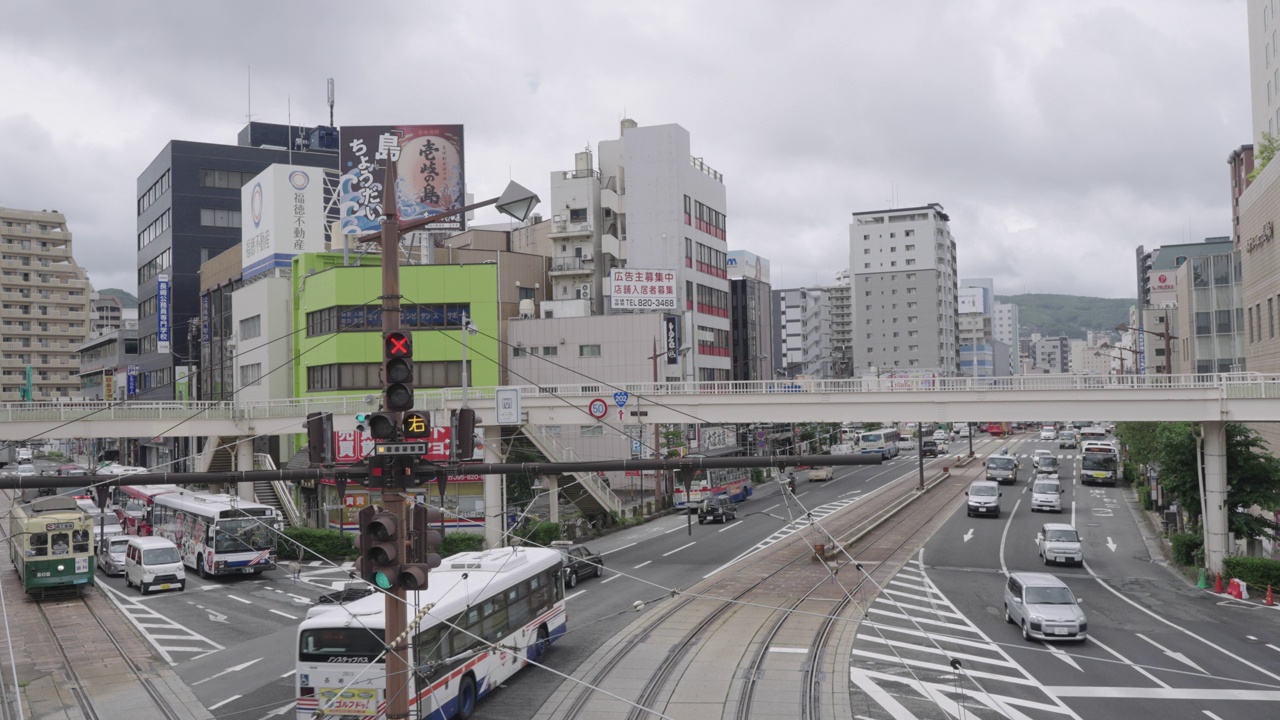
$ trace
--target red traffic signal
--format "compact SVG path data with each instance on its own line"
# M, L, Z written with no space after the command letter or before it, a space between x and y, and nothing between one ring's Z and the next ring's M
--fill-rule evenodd
M414 400L414 378L412 336L403 332L394 331L384 333L384 357L383 370L384 394L383 410L391 412L402 412L412 409Z
M412 358L412 339L410 335L399 331L384 332L384 358L400 358L405 357Z

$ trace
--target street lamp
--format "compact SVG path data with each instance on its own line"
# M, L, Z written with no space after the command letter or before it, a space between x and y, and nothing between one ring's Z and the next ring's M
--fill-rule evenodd
M1116 326L1116 330L1120 332L1127 332L1133 330L1155 336L1163 339L1165 353L1164 357L1165 375L1172 375L1171 340L1177 340L1177 337L1166 331L1151 331L1140 327L1136 328L1130 327L1126 323L1122 323Z
M1124 376L1124 356L1115 356L1100 352L1100 350L1108 349L1112 349L1131 353L1134 357L1134 363L1136 368L1138 351L1135 349L1113 345L1107 342L1103 342L1098 347L1094 354L1099 357L1108 357L1120 360L1120 374Z

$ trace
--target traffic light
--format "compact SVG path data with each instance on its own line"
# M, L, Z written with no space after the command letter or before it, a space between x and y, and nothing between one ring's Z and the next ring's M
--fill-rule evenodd
M414 402L414 377L412 339L410 334L398 331L384 332L384 360L383 371L384 393L383 410L390 412L404 412L412 409Z
M442 561L438 553L442 537L440 528L442 524L443 515L439 509L433 506L417 504L411 507L409 514L410 526L408 531L410 538L408 546L410 561L400 566L398 577L398 585L407 590L422 590L428 588L428 571L439 566Z
M368 416L368 425L370 437L380 440L389 440L395 438L395 428L394 415L390 413L374 413Z
M370 417L370 413L358 413L355 415L356 423L356 430L363 433L365 430Z
M389 590L396 587L403 558L403 540L400 530L400 522L395 513L366 506L358 515L360 528L358 540L360 556L356 564L356 570L360 578L384 590Z
M305 427L307 432L309 460L311 465L327 465L333 463L332 444L332 413L318 412L313 412L308 414ZM361 416L357 416L358 423Z
M473 409L463 408L456 411L455 434L453 441L453 445L456 461L473 459L475 446L475 413Z
M420 411L413 411L405 414L402 424L402 432L403 438L407 440L414 439L429 438L431 435L430 415L426 412Z

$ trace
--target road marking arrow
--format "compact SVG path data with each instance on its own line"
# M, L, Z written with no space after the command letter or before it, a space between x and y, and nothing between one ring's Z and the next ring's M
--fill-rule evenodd
M1107 545L1113 553L1116 549L1117 545L1114 542L1111 537L1107 537Z
M1166 655L1173 659L1185 664L1193 668L1197 671L1203 674L1207 674L1205 670L1195 663L1182 653L1169 650L1142 634L1137 633L1136 636L1151 644L1162 651Z
M1061 649L1050 644L1042 641L1042 644L1052 652L1058 658L1077 670L1083 672L1083 670L1075 660Z
M192 686L202 684L216 678L227 674L245 669L261 660L263 658L258 658L230 668L193 683Z
M228 623L227 616L211 609L198 605L196 606L209 614L209 620L213 622Z
M970 528L966 534L963 537L964 542L968 542L973 537L974 533L974 529Z

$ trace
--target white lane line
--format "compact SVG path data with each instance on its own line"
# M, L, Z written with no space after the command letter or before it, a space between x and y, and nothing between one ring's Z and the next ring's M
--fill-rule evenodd
M192 687L207 682L216 678L227 674L245 669L249 667L263 659L262 657L232 667L204 678L191 684Z
M586 589L572 594L565 597L566 602L571 599L575 598L585 593Z
M299 619L297 617L276 609L270 609L270 612L287 618L293 620Z
M896 654L883 654L853 648L850 652L856 656L867 658L890 664L899 664L911 666L949 675L953 675L955 671L948 663L936 663L910 658L903 658ZM1014 676L971 669L966 669L965 674L969 676L999 681L1012 684L1033 687L1040 687L1039 681Z
M894 720L920 720L909 711L889 692L881 687L856 668L850 667L851 681L890 714Z
M780 502L779 504L775 504L767 508L763 511L761 512L768 512L771 510L780 506Z
M1098 641L1096 635L1089 638L1094 645L1117 658L1122 664L1131 666L1135 670L1163 688L1168 689L1171 687L1141 667L1135 664L1108 646Z
M1267 647L1274 650L1278 652L1280 652L1280 648L1275 645L1269 644L1265 645Z
M252 604L252 601L244 599L234 595L228 594L225 596L227 597L245 604Z
M869 634L858 638L859 641L868 641L913 651L943 656L948 660L955 658L994 665L1000 667L1013 668L1017 666L1012 662L993 657L989 657L968 653L959 652L952 650L945 650L935 647L922 645L915 643L888 639ZM976 645L985 649L987 645L975 643ZM932 638L939 637L935 635L926 635Z
M1140 633L1134 633L1137 637L1145 641L1159 649L1167 656L1185 664L1193 668L1202 674L1207 674L1205 670L1188 658L1185 654L1171 650L1161 645Z
M1009 575L1005 558L1005 550L1007 537L1012 521L1021 502L1020 498L1016 503L1006 522L1006 524L1002 532L999 549L999 553L1002 572L1006 577Z
M291 670L287 672L280 676L281 679L286 678L293 676L296 672L296 670Z
M296 706L296 701L287 704L267 714L262 720L268 720L270 718L285 714Z
M963 614L956 612L952 612L932 607L901 602L890 598L876 597L873 602L884 603L897 608L905 610L912 610L931 615L942 616L946 616L954 618L965 618Z
M1223 719L1210 711L1206 710L1201 711L1209 718L1212 720L1221 720Z
M1209 646L1251 668L1275 680L1280 682L1280 675L1268 671L1249 661L1162 617L1138 603L1132 600L1113 588L1094 572L1089 564L1085 561L1084 566L1087 572L1104 588L1121 599L1155 619Z
M643 567L651 563L653 561L651 560L640 564L634 567L633 569L638 569Z
M679 525L675 527L660 534L668 534L680 530L686 529L686 526L679 526ZM686 520L686 525L688 524L688 520Z
M726 526L722 528L717 532L724 532L731 529L735 528L741 525L741 523L734 522L734 523L726 525Z
M917 623L939 626L969 632L979 633L982 632L975 627L934 620L926 618L920 618L914 617L908 614L888 611L874 607L867 609L867 614L874 614L904 619Z
M687 544L677 548L662 555L664 557L671 555L684 549L696 544L696 540Z
M601 581L601 584L606 584L623 576L619 574L613 574L608 578Z
M610 554L633 546L639 543L633 542L626 545L601 553L602 556Z
M1168 688L1122 687L1091 685L1093 686L1048 686L1043 688L1049 695L1063 697L1081 697L1104 698L1172 700L1206 700L1239 701L1245 700L1275 702L1280 701L1280 691L1270 690L1223 689L1209 688Z
M996 711L1002 716L1009 717L1013 706L1023 707L1041 712L1050 712L1068 716L1079 720L1079 716L1063 705L1052 705L1010 696L996 695L970 688L960 687L958 692L991 707L987 700L988 695L993 702L997 698L1004 709ZM951 683L926 683L892 674L868 670L852 670L868 678L908 686L926 697L945 697L944 693L957 693L957 687ZM963 717L972 716L971 712L965 716L957 706L954 712L946 717Z
M810 651L806 648L780 647L770 646L767 652L774 653L807 654Z
M215 704L208 707L208 710L212 711L218 708L242 697L241 695L235 695Z

